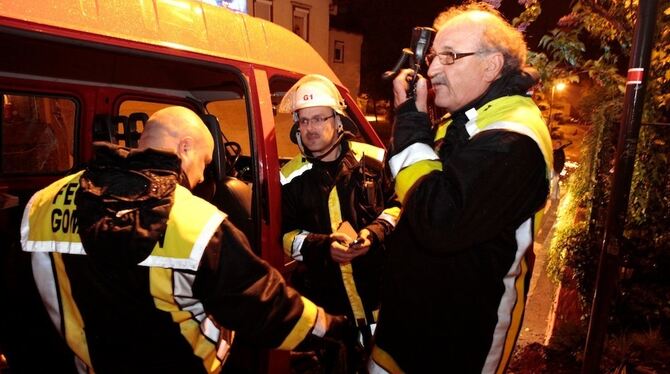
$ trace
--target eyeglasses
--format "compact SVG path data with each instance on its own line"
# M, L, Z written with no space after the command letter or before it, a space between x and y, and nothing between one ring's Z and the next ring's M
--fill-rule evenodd
M321 126L322 125L329 119L335 117L334 113L333 115L322 117L324 116L315 116L311 118L307 118L305 117L298 120L300 126L306 127L310 124L317 126Z
M456 60L479 53L479 52L458 53L451 51L442 52L438 53L431 51L432 52L425 56L425 61L429 67L435 57L438 57L439 61L442 65L450 65L454 64Z

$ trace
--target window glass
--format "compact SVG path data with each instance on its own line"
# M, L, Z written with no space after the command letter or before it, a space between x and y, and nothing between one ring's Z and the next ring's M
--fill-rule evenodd
M300 152L297 146L290 139L290 131L293 125L293 117L291 113L279 113L276 109L287 91L288 91L297 80L285 79L274 79L270 82L271 98L273 107L273 111L275 123L275 130L279 159L284 162L288 161Z
M244 98L230 98L230 99L210 101L206 106L208 113L214 115L218 120L220 129L226 141L231 142L235 142L239 144L241 148L241 155L246 156L251 156L251 151L250 138L246 108L246 103Z
M301 6L293 5L293 13L292 28L293 32L299 36L304 40L309 41L309 15L310 13L309 8Z
M154 112L167 107L175 104L169 104L156 102L152 102L131 100L126 101L122 102L119 108L119 115L125 116L129 116L134 113L144 113L150 117Z
M2 124L0 136L2 157L0 167L2 174L23 173L53 173L66 171L72 168L74 164L74 142L75 126L77 119L77 105L73 99L64 97L3 93Z

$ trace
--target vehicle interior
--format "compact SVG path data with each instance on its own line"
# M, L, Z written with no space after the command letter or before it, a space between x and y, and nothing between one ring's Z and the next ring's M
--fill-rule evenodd
M259 209L252 199L256 173L249 110L248 89L241 73L218 65L142 53L135 54L113 47L103 49L72 41L43 40L2 33L0 39L2 49L20 51L0 60L0 84L13 89L2 89L3 111L0 175L4 178L61 174L81 166L88 155L78 155L78 141L107 141L132 148L136 146L144 124L150 115L158 109L173 105L188 107L201 115L217 139L217 158L207 174L220 189L230 187L231 193L210 191L211 196L202 196L222 207L251 238L255 237L251 223L252 209ZM92 127L79 123L81 118L89 118L89 108L95 108ZM53 80L47 87L32 78L35 78ZM92 134L83 131L92 128Z

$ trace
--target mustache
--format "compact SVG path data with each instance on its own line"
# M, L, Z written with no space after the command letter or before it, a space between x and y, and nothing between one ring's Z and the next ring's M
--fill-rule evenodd
M432 86L441 85L449 86L445 78L441 75L431 78L430 82Z

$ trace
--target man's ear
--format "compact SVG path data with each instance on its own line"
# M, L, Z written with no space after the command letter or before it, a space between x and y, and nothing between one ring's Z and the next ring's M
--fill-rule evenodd
M189 153L193 151L194 149L195 143L193 138L189 136L188 136L180 139L180 140L177 147L177 152L179 156L182 160L190 155Z
M502 53L498 52L494 52L486 56L484 74L484 79L489 82L492 82L499 78L504 65L504 57Z

